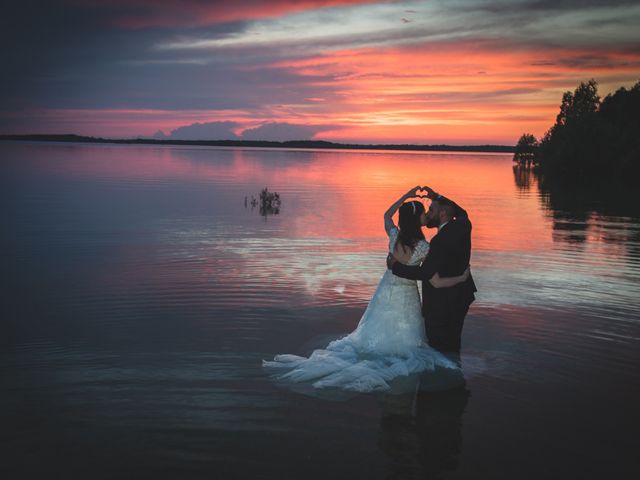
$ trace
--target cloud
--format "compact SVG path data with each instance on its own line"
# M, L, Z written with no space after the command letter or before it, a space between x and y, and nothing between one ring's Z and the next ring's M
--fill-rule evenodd
M43 3L34 18L32 2L14 2L0 18L0 40L13 47L0 52L3 70L0 80L0 132L72 132L110 137L149 136L159 129L172 138L260 138L278 140L316 138L344 141L439 142L471 133L491 142L515 141L523 130L541 134L554 119L563 90L573 90L579 81L596 78L603 96L623 85L632 86L640 76L640 3L636 1L469 0L397 1L325 0L240 0L236 2L191 0L63 0Z
M543 1L468 1L436 2L411 1L400 3L378 3L365 6L352 5L314 10L292 11L278 17L259 18L248 22L241 28L224 35L202 31L170 38L158 44L158 49L178 51L183 50L220 52L241 49L287 50L288 54L304 52L310 53L333 50L459 41L494 40L507 45L517 45L535 48L542 46L559 46L577 48L618 47L628 44L637 45L637 23L640 19L640 5L627 2L617 2L613 5L603 2L592 1L582 6L569 9L562 2L558 5ZM404 14L407 5L416 7L410 17Z
M219 122L195 123L187 126L183 126L172 130L168 136L161 136L157 134L153 137L157 138L175 140L237 140L239 137L234 133L233 129L238 128L238 124L234 122L226 122L222 121Z
M270 122L255 128L250 128L243 131L242 136L242 140L260 140L277 141L306 140L313 139L315 135L323 131L334 129L335 127L312 125L299 125L287 123Z
M161 50L209 50L217 53L231 49L254 49L261 48L269 50L286 48L289 56L293 52L317 52L327 48L338 49L401 43L446 35L459 35L461 31L457 25L453 28L448 27L449 21L442 22L441 12L434 7L429 7L424 14L410 20L405 16L401 5L384 3L363 6L346 6L290 13L277 18L265 18L247 22L244 27L226 35L210 34L203 30L177 37L171 37L157 46ZM398 16L402 18L404 24L397 21ZM406 22L412 23L409 29Z
M240 1L164 0L111 0L107 2L103 0L66 0L68 4L84 8L92 8L108 15L113 25L123 29L142 29L164 27L192 27L275 17L315 9L373 3L377 0L244 0Z
M335 126L298 124L293 124L285 122L268 122L256 127L245 128L239 136L235 132L242 129L243 125L238 122L230 121L215 121L211 122L198 122L173 129L168 136L160 129L153 137L160 140L252 140L275 141L306 140L313 139L315 135L323 131L339 129Z

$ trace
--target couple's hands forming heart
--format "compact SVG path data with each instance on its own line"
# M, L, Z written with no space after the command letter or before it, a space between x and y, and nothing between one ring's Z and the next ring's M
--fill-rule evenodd
M433 199L436 195L434 190L427 186L417 186L408 192L408 196L412 197L423 198L428 198Z

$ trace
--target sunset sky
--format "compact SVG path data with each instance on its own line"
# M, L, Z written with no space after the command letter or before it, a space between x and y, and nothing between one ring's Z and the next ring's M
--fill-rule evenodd
M599 82L601 96L640 81L640 1L454 0L439 1L281 0L214 1L194 0L77 0L38 2L26 1L4 4L0 25L2 74L0 78L0 133L71 133L109 137L165 136L171 138L288 140L313 138L340 142L447 144L514 144L524 131L540 136L553 123L563 92L593 77Z

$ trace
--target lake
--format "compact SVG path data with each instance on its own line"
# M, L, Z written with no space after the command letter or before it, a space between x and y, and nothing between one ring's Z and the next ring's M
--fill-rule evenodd
M640 478L636 437L640 431L640 206L598 189L579 193L545 188L531 172L512 168L511 155L419 152L299 150L1 142L0 147L0 198L2 202L0 340L2 379L0 439L3 479L61 475L67 478L318 478ZM322 396L280 385L265 374L260 362L279 353L305 354L354 329L384 271L387 241L382 216L387 207L409 188L418 184L430 186L465 207L473 223L472 271L479 291L465 322L461 360L467 383L463 390L435 393ZM280 194L282 205L278 215L262 212L250 202L265 187Z

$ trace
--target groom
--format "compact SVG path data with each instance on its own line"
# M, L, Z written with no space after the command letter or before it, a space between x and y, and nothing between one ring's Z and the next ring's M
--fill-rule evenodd
M423 225L429 228L438 227L438 232L431 240L429 252L421 266L409 266L401 264L390 254L387 260L387 265L396 276L416 280L422 280L423 289L422 310L428 342L431 347L442 352L460 354L461 336L464 320L470 305L475 299L476 286L471 276L464 282L450 288L434 288L429 281L436 272L442 277L447 277L461 275L469 264L471 245L471 223L465 210L450 200L438 194L429 187L423 187L427 192L427 198L431 199L431 205L423 217Z

